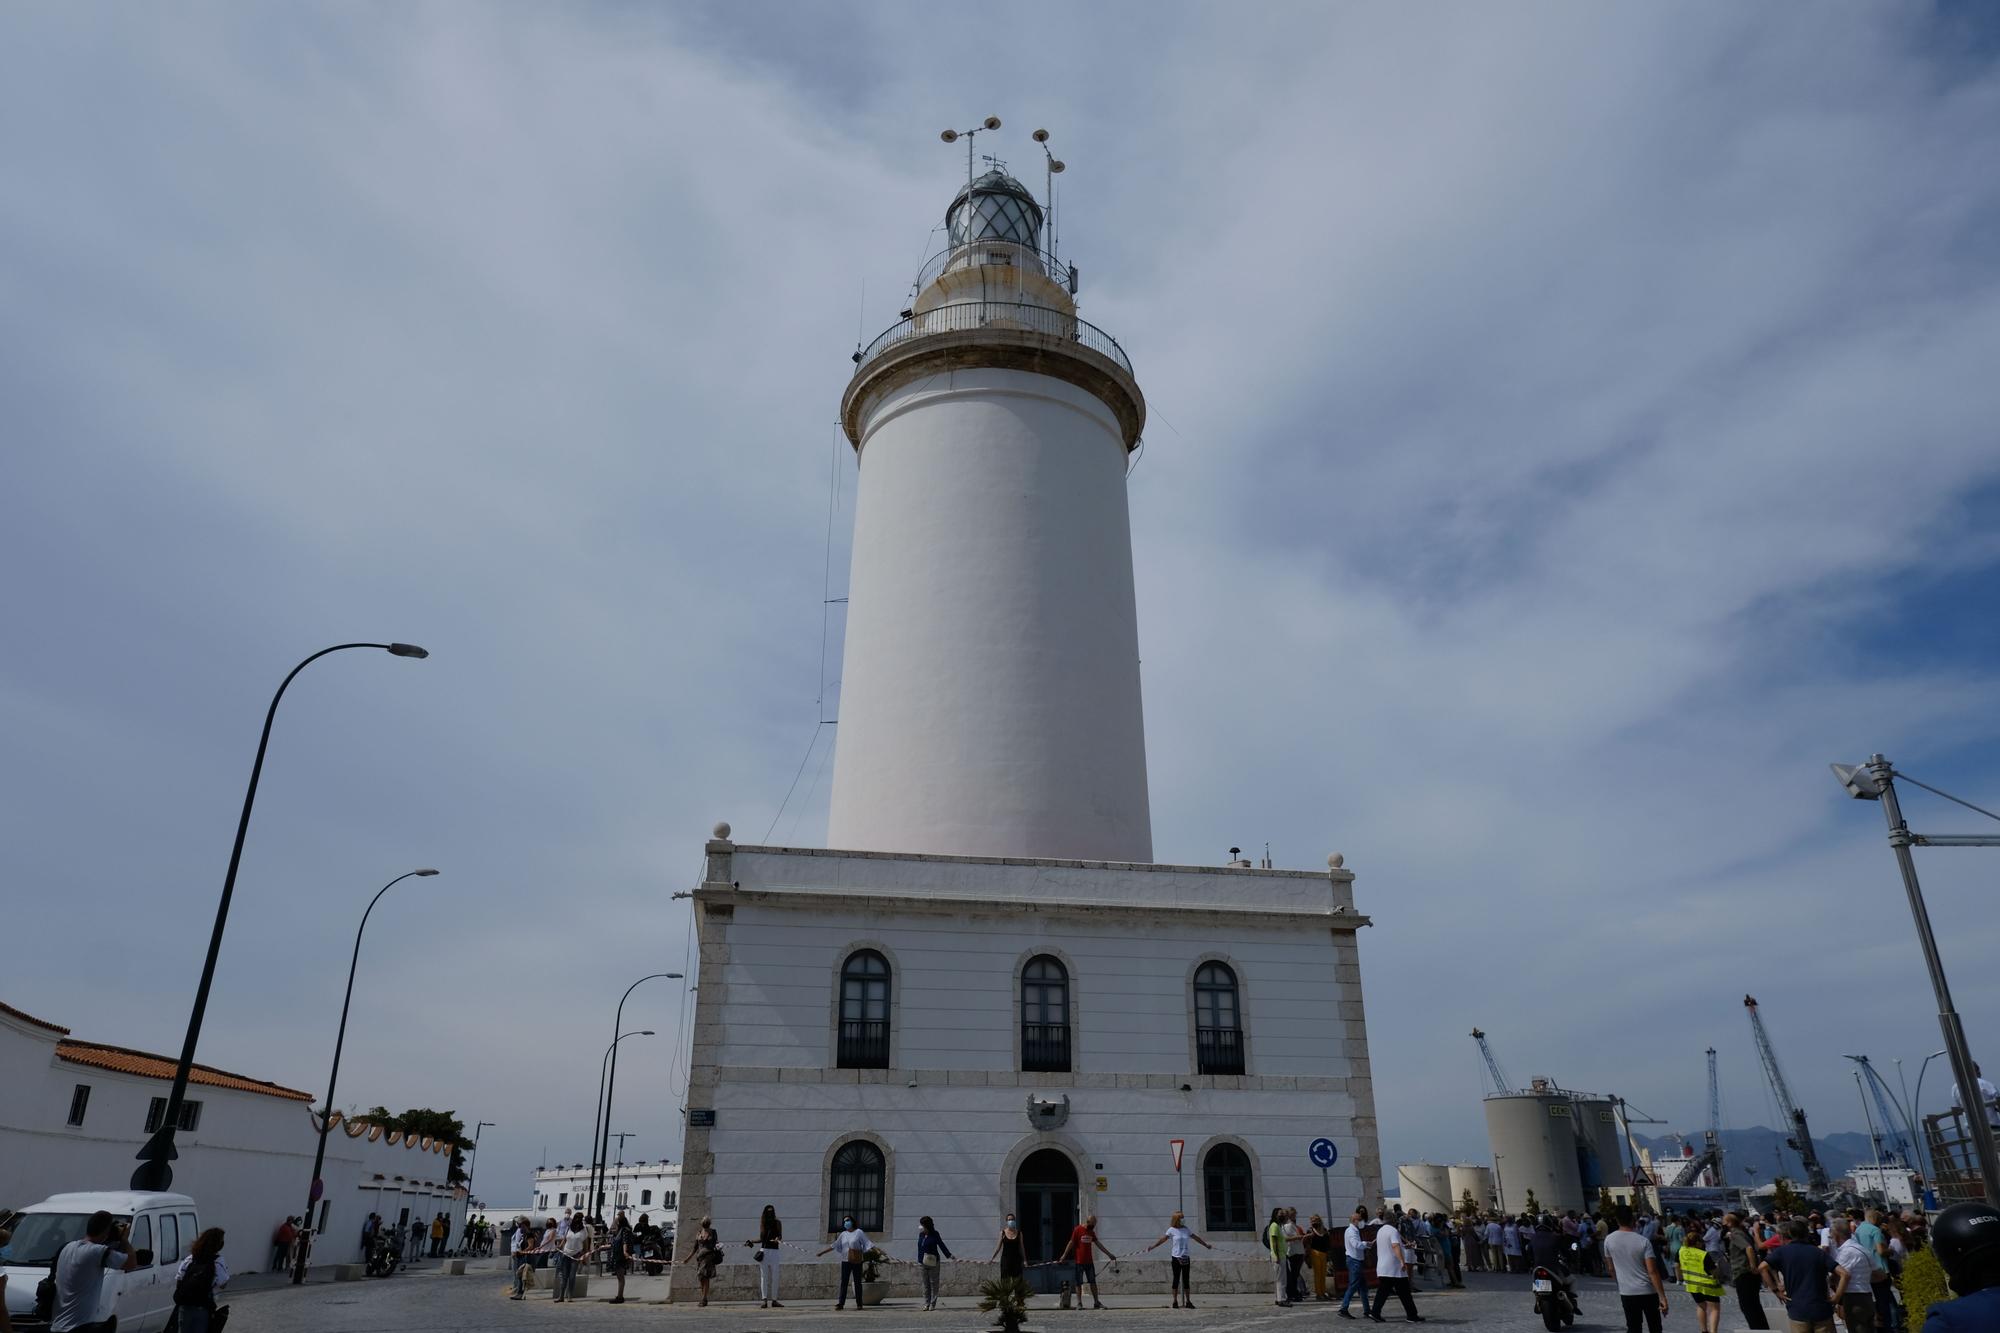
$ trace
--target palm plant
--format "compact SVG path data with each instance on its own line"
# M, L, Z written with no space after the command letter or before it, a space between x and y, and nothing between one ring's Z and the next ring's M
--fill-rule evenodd
M982 1312L993 1312L1003 1333L1019 1333L1024 1323L1027 1305L1031 1295L1029 1286L1022 1278L1014 1277L986 1281L980 1289L981 1299L978 1309Z

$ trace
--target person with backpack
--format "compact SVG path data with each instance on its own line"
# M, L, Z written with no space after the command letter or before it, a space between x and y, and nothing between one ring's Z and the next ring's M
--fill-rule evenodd
M221 1228L209 1228L198 1236L177 1269L173 1298L180 1333L213 1333L221 1329L227 1317L226 1307L219 1309L216 1304L216 1292L229 1282L229 1274L222 1257L225 1235Z

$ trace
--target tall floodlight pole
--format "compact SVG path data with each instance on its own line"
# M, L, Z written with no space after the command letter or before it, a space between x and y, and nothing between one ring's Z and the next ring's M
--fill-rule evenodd
M313 1224L313 1209L323 1195L324 1186L321 1178L327 1137L332 1125L338 1072L363 933L374 906L388 890L408 877L434 877L440 872L426 867L396 877L377 891L365 910L356 934L349 975L317 1138L315 1157L310 1179L308 1200L305 1213L306 1233L298 1247L291 1280L295 1286L305 1281L311 1239L318 1230Z
M130 1189L142 1192L163 1192L172 1185L172 1162L178 1157L174 1142L197 1047L251 815L276 712L287 687L305 667L321 657L344 650L365 648L382 650L401 657L427 658L426 649L406 643L345 643L327 647L305 658L286 675L271 700L254 760L204 964L176 1072L160 1125L135 1156L140 1164L131 1176Z
M1967 1112L1986 1200L2000 1199L2000 1166L1988 1109L1980 1100L1977 1080L1959 1015L1954 1008L1911 853L1913 845L1946 846L2000 846L2000 836L1970 835L1919 835L1911 833L1902 815L1893 780L1899 776L1956 803L2000 820L1999 816L1897 772L1882 754L1873 754L1863 766L1832 765L1835 775L1854 798L1880 801L1888 828L1888 839L1894 851L1938 1007L1939 1022L1963 1110Z
M608 1075L601 1070L599 1116L593 1123L593 1129L589 1208L597 1210L608 1141L605 1136L608 1130L611 1090L615 1086L617 1034L622 1030L622 1009L633 990L646 981L654 979L683 979L683 974L677 971L644 976L633 982L622 995L614 1019L614 1041L610 1050Z

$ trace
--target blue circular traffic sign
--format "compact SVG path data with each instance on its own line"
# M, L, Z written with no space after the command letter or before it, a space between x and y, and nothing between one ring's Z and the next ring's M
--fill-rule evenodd
M1309 1147L1309 1158L1314 1165L1323 1169L1330 1168L1338 1159L1338 1148L1330 1139L1322 1137L1314 1140Z

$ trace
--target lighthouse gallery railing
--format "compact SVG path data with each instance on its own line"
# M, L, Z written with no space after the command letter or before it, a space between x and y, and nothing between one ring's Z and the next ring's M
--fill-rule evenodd
M863 365L904 343L934 335L992 328L1022 330L1077 343L1113 360L1129 375L1133 374L1132 365L1116 340L1104 331L1072 315L1043 306L1011 302L981 301L944 305L900 320L866 346L856 357L857 365Z

